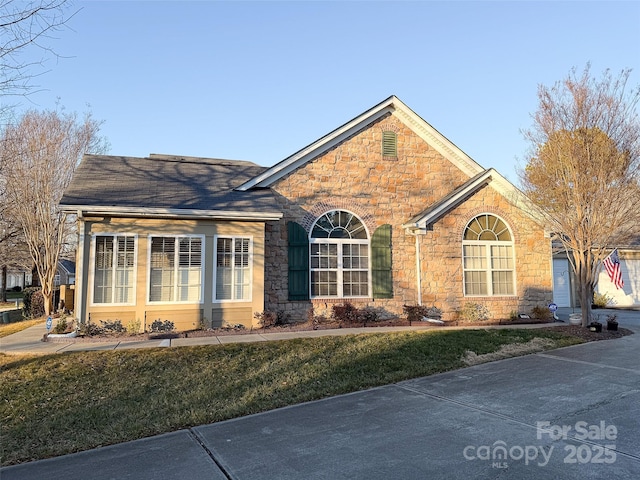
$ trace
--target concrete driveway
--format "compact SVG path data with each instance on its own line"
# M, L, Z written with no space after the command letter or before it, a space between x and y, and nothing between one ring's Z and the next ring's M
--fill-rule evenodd
M618 315L620 326L630 328L637 333L617 340L596 342L490 363L246 417L90 451L1 469L1 480L30 479L214 479L526 479L640 479L640 312L626 312Z

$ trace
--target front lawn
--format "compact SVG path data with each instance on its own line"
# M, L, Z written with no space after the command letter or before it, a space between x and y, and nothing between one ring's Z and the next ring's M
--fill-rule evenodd
M505 345L526 343L537 337L552 339L547 349L578 343L582 340L542 329L528 330L476 330L380 333L267 342L190 347L98 352L82 352L43 356L0 356L0 415L2 464L7 465L55 456L232 418L463 367L463 356L470 350L479 355L495 352Z
M4 324L0 324L0 338L8 336L18 332L35 325L44 324L46 318L42 317L37 319L28 320L24 320L11 323Z

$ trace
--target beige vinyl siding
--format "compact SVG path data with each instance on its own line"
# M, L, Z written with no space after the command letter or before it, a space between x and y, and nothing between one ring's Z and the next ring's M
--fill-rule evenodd
M107 218L92 220L87 218L84 236L85 248L95 250L93 239L97 236L135 236L134 286L129 304L88 303L85 307L84 319L99 324L100 320L120 320L124 325L139 322L141 329L149 328L152 322L157 319L173 321L177 330L192 330L201 324L207 327L222 327L222 322L252 326L255 322L252 313L264 311L264 222L147 219L139 218ZM250 276L244 284L245 289L250 289L245 299L237 299L233 303L214 301L215 261L215 241L216 237L251 238ZM151 301L150 290L153 242L154 237L174 239L173 262L164 257L161 270L162 295L169 295L177 301ZM85 291L85 298L92 298L96 283L95 254L91 254L85 261L82 271L87 273L80 287ZM191 239L200 239L200 251L198 251L198 242ZM190 239L182 243L178 239ZM168 273L170 264L173 273Z

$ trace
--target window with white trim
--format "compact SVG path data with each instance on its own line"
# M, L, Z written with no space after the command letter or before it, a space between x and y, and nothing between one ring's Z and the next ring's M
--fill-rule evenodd
M215 289L214 300L251 300L252 276L251 268L252 262L252 239L247 237L216 237L215 260Z
M465 296L509 296L515 294L515 265L512 235L506 223L496 216L489 214L483 214L477 216L468 223L465 229L463 239L463 258L464 290Z
M331 297L344 298L369 296L370 286L369 238L365 226L354 214L339 210L333 210L322 215L313 226L310 236L310 255L311 297Z
M149 284L149 302L201 302L203 240L202 236L151 236L150 241Z
M134 235L94 235L94 247L93 280L93 304L130 304L135 303L134 293L135 289L135 265L136 253L135 248L136 244Z

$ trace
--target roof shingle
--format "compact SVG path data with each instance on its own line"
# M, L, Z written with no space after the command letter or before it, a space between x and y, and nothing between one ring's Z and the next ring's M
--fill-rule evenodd
M60 202L65 209L78 206L99 207L147 208L181 210L271 212L280 211L271 189L256 189L242 192L233 190L235 187L261 173L266 169L251 162L161 155L153 155L145 158L97 155L84 156Z

